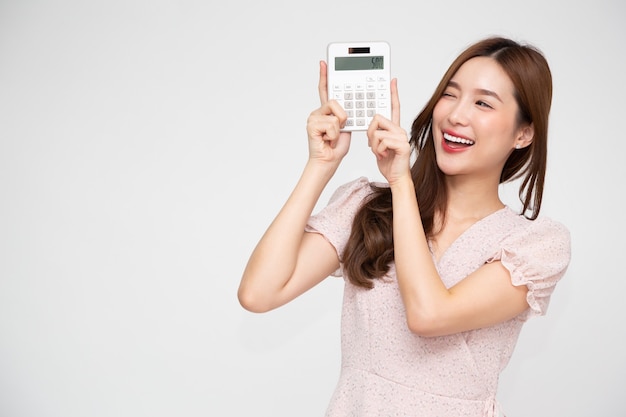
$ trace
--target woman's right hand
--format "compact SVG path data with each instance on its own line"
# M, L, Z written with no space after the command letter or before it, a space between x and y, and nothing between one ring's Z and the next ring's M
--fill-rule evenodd
M309 157L310 161L326 163L332 165L335 169L347 153L349 148L351 136L350 132L341 132L340 130L345 124L347 117L346 113L339 103L334 100L328 100L327 87L327 66L325 62L321 60L320 65L320 75L318 87L320 97L321 107L312 112L307 121L307 131L309 143Z

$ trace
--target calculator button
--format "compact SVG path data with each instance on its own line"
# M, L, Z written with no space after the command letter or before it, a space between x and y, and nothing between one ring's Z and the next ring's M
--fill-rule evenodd
M380 112L385 108L384 114L387 114L387 109L390 105L389 100L389 95L386 91L388 88L388 83L386 77L372 76L366 76L360 81L348 83L339 82L333 84L331 96L336 99L346 112L347 118L345 127L350 129L355 128L364 128L371 122L376 113Z

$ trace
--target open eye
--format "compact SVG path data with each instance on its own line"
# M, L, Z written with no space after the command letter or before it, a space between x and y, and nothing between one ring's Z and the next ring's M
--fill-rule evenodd
M492 109L493 107L485 101L479 100L475 103L480 107L482 107Z

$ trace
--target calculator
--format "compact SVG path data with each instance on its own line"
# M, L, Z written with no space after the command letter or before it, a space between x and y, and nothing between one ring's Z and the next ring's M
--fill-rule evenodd
M329 44L327 49L328 57L328 70L327 75L328 97L337 101L347 113L348 119L342 131L366 131L375 114L380 114L391 119L390 74L390 45L382 40L373 42L334 42Z

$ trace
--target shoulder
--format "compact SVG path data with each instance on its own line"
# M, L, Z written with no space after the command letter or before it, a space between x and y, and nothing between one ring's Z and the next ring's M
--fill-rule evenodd
M356 211L373 193L375 187L385 186L380 184L372 182L367 177L360 177L341 185L335 189L330 198L326 208L332 207L335 211L339 208L346 211Z
M498 261L509 271L513 285L518 286L524 285L528 287L527 300L530 308L524 316L526 318L536 315L544 315L547 309L550 297L556 285L564 275L569 265L571 257L570 232L565 225L549 217L539 217L535 220L531 220L507 208L498 225L501 229L501 240L489 262Z
M326 206L322 208L319 212L309 218L305 230L323 235L335 248L337 253L341 258L351 232L353 220L356 214L363 203L373 192L372 184L366 177L361 177L341 185L335 190Z
M560 222L548 217L539 217L533 221L510 210L510 218L509 231L503 236L498 249L496 257L511 265L516 265L521 268L526 276L562 276L571 261L571 239L569 229Z
M517 240L522 242L527 245L533 242L551 242L555 244L567 246L569 247L571 238L569 229L562 223L552 218L545 216L540 216L534 220L529 219L511 209L507 209L505 215L505 226L508 231L506 240Z
M326 206L309 219L309 226L320 226L323 224L333 224L338 225L343 228L350 224L353 217L363 203L373 191L372 184L366 177L359 177L336 188L332 194Z
M330 199L329 204L331 204L339 200L344 200L350 198L354 199L360 197L364 198L371 194L373 190L373 185L377 185L369 180L367 177L360 177L341 185L334 191Z

